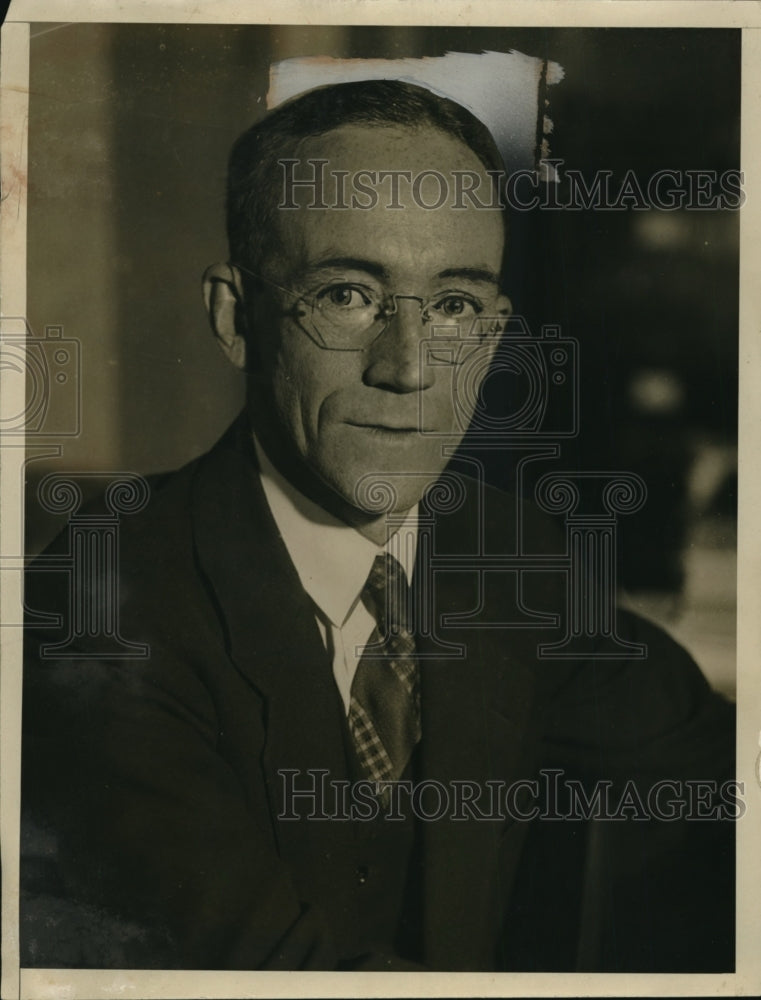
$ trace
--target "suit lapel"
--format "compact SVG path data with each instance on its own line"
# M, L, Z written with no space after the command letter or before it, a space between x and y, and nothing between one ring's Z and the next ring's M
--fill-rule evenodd
M255 454L246 423L239 420L203 462L197 474L192 501L195 542L201 568L208 581L226 625L229 653L234 665L265 700L266 736L263 759L272 816L282 813L283 768L299 772L294 781L299 788L307 787L315 770L328 770L330 779L346 779L346 765L340 708L330 662L316 623L313 606L303 588L267 505L257 472ZM345 823L276 823L282 853L299 852L306 836L338 838Z

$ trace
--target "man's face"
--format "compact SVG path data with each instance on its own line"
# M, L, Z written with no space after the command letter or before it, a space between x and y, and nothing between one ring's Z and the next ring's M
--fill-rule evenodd
M348 171L347 199L351 199L351 179L361 170L410 171L413 178L424 170L437 170L447 178L450 193L444 206L434 210L421 205L435 203L439 186L422 186L414 197L410 183L400 181L399 208L389 208L390 183L378 184L379 200L375 208L309 208L314 193L298 187L294 192L299 208L278 211L282 253L263 267L264 277L296 295L273 291L265 323L261 307L248 310L259 356L250 394L256 429L286 473L299 469L298 485L310 492L309 480L357 512L376 512L371 485L389 484L396 495L395 511L410 509L446 465L451 447L461 440L475 404L479 379L464 377L464 367L441 362L447 351L432 352L420 342L429 342L438 318L461 315L465 332L487 302L489 315L508 305L497 289L505 233L499 210L453 207L453 170L477 171L483 178L480 197L490 190L483 166L470 148L436 130L352 125L342 127L301 143L296 178L313 175L308 159L327 159L325 171ZM302 302L331 303L331 308L351 310L368 300L392 294L418 297L433 303L432 320L425 324L417 299L399 299L384 331L363 350L329 350L307 333L311 317L323 315ZM484 375L492 348L486 346L472 362ZM326 183L325 202L333 202L333 183Z

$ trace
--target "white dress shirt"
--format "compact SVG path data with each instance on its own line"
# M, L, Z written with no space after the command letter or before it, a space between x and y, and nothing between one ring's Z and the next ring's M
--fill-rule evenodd
M345 523L329 514L298 491L278 472L254 437L263 489L273 517L303 586L315 605L315 615L323 641L332 659L334 675L347 715L349 711L351 686L364 647L370 638L376 623L360 598L375 558L385 551L390 552L402 566L410 584L414 567L418 529L418 505L408 511L398 530L380 547Z

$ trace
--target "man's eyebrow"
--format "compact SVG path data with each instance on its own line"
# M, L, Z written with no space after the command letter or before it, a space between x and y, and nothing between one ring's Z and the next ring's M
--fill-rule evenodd
M382 264L368 259L348 256L338 256L318 260L307 265L302 272L302 277L309 277L325 270L345 270L362 271L380 280L389 280L389 272Z
M460 267L445 269L436 275L437 280L454 278L476 282L498 285L500 280L499 275L494 271L486 267Z

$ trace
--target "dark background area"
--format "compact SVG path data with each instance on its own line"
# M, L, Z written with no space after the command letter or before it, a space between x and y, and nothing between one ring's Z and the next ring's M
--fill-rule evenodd
M147 473L176 467L209 447L240 408L244 387L214 346L200 300L200 278L207 263L226 258L223 217L225 161L233 139L263 113L271 62L299 55L387 58L514 49L561 63L566 78L550 89L551 155L590 178L599 170L613 171L613 189L630 169L645 181L659 169L728 171L739 167L740 31L709 29L510 29L100 25L32 26L29 155L29 318L37 338L54 325L79 344L81 420L59 457L29 456L27 548L37 552L59 525L35 503L37 483L49 471ZM733 626L738 337L738 217L736 211L532 211L515 215L509 287L513 303L538 336L542 324L554 324L580 344L581 433L563 444L560 469L637 471L648 483L648 504L621 524L620 579L630 593L660 596L645 609L674 625L692 619L707 653L722 659L727 676ZM514 462L494 451L486 458L489 479L509 486ZM493 412L510 405L508 383L490 380L485 391ZM95 476L86 489L102 489L103 479Z

